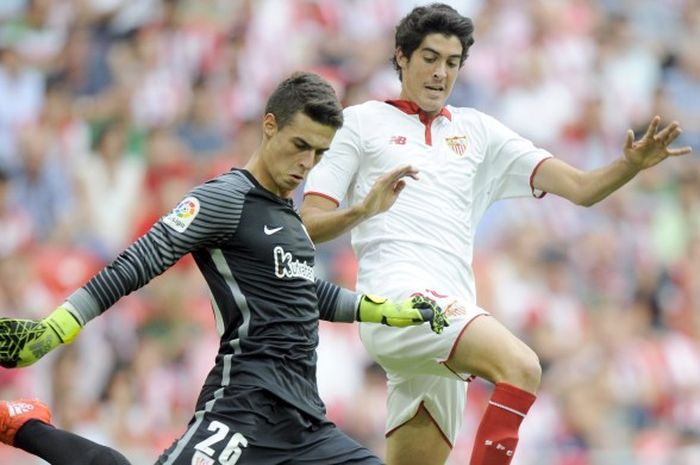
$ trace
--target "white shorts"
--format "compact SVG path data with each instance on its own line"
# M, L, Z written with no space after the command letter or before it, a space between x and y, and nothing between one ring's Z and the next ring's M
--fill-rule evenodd
M395 328L378 324L360 323L360 336L366 349L372 356L386 371L388 380L387 421L386 429L387 435L415 416L420 406L424 406L451 446L454 445L462 423L466 398L466 382L470 374L455 373L444 364L451 354L459 337L472 320L481 315L489 315L486 311L474 305L469 306L457 304L451 306L449 301L438 299L442 307L458 313L450 318L450 325L439 335L432 332L428 324L403 328Z

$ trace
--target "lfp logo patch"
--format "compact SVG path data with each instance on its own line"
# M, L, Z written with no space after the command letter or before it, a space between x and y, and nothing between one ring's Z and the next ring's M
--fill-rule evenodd
M200 209L200 204L198 199L194 197L188 197L183 200L178 205L173 211L163 218L163 223L169 226L176 231L181 233L185 231L197 215Z

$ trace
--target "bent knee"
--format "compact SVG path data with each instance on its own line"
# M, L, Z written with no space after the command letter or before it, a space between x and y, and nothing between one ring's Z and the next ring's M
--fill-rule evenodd
M535 352L530 348L523 344L510 358L510 362L504 372L502 381L520 388L535 393L539 388L542 375L542 369L539 358Z

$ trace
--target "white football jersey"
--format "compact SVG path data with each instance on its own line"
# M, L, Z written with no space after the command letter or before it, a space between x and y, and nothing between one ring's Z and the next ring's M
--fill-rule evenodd
M359 262L357 290L368 291L394 298L405 298L407 292L428 289L469 302L475 302L475 289L472 262L475 230L486 209L496 200L511 197L535 195L531 184L533 175L541 162L552 155L534 145L489 116L473 109L447 106L430 122L414 103L404 101L371 101L344 109L345 124L337 133L330 148L321 161L311 172L305 186L305 195L315 194L352 205L363 200L379 176L397 167L410 164L419 170L419 180L407 179L407 186L390 209L363 222L351 230L352 245Z

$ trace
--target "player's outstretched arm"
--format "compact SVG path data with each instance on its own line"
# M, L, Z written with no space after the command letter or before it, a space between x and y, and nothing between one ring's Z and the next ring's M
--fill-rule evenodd
M435 333L440 334L445 326L449 326L449 321L442 308L433 300L424 296L414 296L399 303L394 302L388 299L368 294L361 297L356 316L357 321L379 323L390 326L401 327L430 323L431 328Z
M449 322L442 308L433 300L427 297L417 295L400 302L395 302L389 299L368 294L360 294L327 281L320 279L316 279L316 292L318 299L319 318L323 320L337 322L352 322L356 321L378 323L394 326L401 327L430 323L432 330L437 333L441 333L445 326L449 326Z
M172 212L155 223L151 229L117 256L114 260L95 275L82 287L69 296L66 302L43 320L0 318L0 366L11 368L30 365L62 344L70 343L77 335L84 325L104 312L122 297L142 287L175 264L180 258L216 237L231 235L240 220L234 216L238 208L230 208L223 220L219 212L212 222L212 210L208 201L199 200L206 198L221 198L223 192L230 192L220 186L225 182L220 177L192 190ZM178 222L177 217L179 209L185 204L198 206L188 223ZM235 192L227 201L232 205L240 205L242 201Z
M39 320L0 318L0 366L7 368L23 367L33 364L49 352L61 345L71 343L83 328L75 316L64 306L60 306L45 319Z
M314 193L308 193L305 197L301 209L301 215L305 225L312 239L317 243L328 241L346 232L363 221L388 210L394 204L405 187L407 177L418 179L418 170L410 165L406 165L395 169L378 178L363 201L344 209L337 210L338 205L332 200Z
M676 140L682 131L678 122L673 122L659 130L660 116L654 116L645 133L639 140L635 140L633 130L628 130L623 149L623 154L619 159L604 167L586 172L577 169L558 159L548 159L539 167L533 179L533 188L561 196L579 205L590 206L602 200L628 182L641 171L652 167L666 159L691 153L692 147L671 148L670 144Z
M680 125L677 121L672 122L663 129L659 130L660 120L660 116L655 116L650 123L644 136L639 140L635 142L634 133L630 128L627 133L624 148L624 157L634 168L640 171L651 167L670 157L682 156L688 154L692 151L692 147L688 146L679 148L670 148L670 144L678 138L682 132Z

